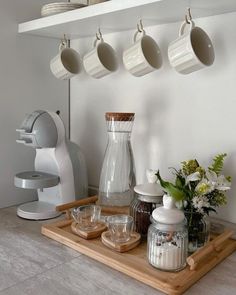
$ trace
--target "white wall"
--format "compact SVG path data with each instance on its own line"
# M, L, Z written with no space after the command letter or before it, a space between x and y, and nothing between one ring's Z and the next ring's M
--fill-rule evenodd
M208 165L211 158L217 153L228 152L224 173L233 176L233 186L229 196L228 206L220 210L219 217L236 223L236 197L234 193L236 186L236 137L235 133L236 125L236 18L236 14L232 13L208 18L197 19L196 24L206 30L211 38L215 48L216 59L213 66L186 76L176 73L169 65L167 58L167 49L168 43L177 37L179 27L178 23L164 25L146 28L147 33L151 35L158 42L163 54L164 62L162 69L141 78L133 77L125 71L122 63L118 72L109 77L99 80L92 79L84 73L72 80L71 87L71 121L72 139L78 143L85 153L89 170L89 184L98 186L101 167L107 139L104 115L105 111L113 111L136 112L136 117L132 137L132 142L137 174L137 183L145 182L145 169L149 167L155 169L159 168L163 177L171 178L171 174L167 167L177 167L182 160L196 158L204 165ZM111 44L117 50L120 62L122 50L132 42L134 31L105 35L105 40ZM72 46L80 52L82 56L90 49L93 43L93 38L72 41Z
M21 35L17 34L17 23L39 17L41 5L51 1L33 0L8 0L6 1L0 1L0 94L0 137L0 207L4 207L35 199L36 195L34 191L20 189L14 187L14 177L15 173L33 169L34 153L36 152L32 149L16 143L17 135L14 129L19 128L26 113L30 113L36 109L61 110L61 116L68 127L68 82L58 82L50 73L49 64L49 60L57 53L58 47L58 41L50 39Z

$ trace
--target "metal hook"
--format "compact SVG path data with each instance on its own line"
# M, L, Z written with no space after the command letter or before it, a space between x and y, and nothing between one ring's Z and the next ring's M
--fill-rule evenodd
M64 34L62 39L61 40L61 44L64 46L66 46L68 41L68 39L67 39L65 34Z
M68 39L67 39L65 34L64 34L62 39L61 40L59 47L59 51L61 51L68 46Z
M137 23L137 28L138 32L141 32L139 33L144 32L143 24L141 18L138 24Z
M188 11L188 15L190 22L192 19L191 10L189 6Z
M191 9L189 8L188 7L187 14L185 14L185 21L186 23L190 24L192 20Z
M98 42L99 41L103 42L104 41L103 38L100 28L98 28L98 32L96 32L96 38L94 42L94 48Z
M137 30L134 35L134 42L136 42L137 37L139 33L142 33L144 36L146 34L145 29L144 31L142 20L140 19L139 23L137 25Z
M103 40L102 34L100 28L98 28L98 32L96 34L96 39L99 40Z

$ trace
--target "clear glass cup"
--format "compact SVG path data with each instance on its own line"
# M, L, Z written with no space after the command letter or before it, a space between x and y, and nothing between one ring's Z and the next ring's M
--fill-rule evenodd
M108 141L101 171L99 189L99 204L105 206L129 206L133 198L133 188L135 185L134 160L130 140L134 117L134 113L106 113L106 118L108 133Z
M84 205L86 206L81 206L73 209L71 213L71 214L73 218L77 224L79 228L79 229L87 231L89 230L93 230L97 228L101 213L101 207L96 205Z
M130 240L133 227L133 217L132 217L128 215L113 215L107 217L107 223L111 238L111 240L115 243L124 243L129 241Z

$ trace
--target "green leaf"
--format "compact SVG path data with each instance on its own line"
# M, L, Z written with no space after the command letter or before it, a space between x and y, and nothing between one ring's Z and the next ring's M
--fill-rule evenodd
M226 179L228 182L232 182L232 177L231 176L227 176Z
M180 174L176 174L175 186L179 188L181 188L185 186L185 178L183 178Z
M207 214L208 216L210 212L212 212L217 213L217 212L214 208L210 207L206 207L208 208L204 207L205 211Z
M224 158L228 155L225 153L224 154L220 154L216 156L213 158L213 162L211 166L207 168L210 170L213 171L218 175L219 175L223 167L224 162Z
M216 210L215 209L211 207L207 207L207 211L211 211L216 213Z
M177 187L181 187L182 186L182 182L180 177L177 176L175 182L175 186Z
M161 185L165 191L177 201L180 201L186 199L186 194L180 189L176 186L169 182L163 180L160 175L159 170L156 175L159 180Z

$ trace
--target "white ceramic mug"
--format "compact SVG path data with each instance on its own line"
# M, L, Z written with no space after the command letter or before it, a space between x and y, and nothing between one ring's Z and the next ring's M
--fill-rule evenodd
M61 43L59 47L59 53L51 60L50 64L50 68L55 77L61 80L67 80L71 78L79 73L81 69L81 60L79 54L74 49L70 48L67 47L65 43Z
M92 50L84 56L83 61L84 66L85 70L88 74L94 78L98 79L108 75L117 70L118 66L117 58L116 54L114 50L108 43L104 42L102 38L95 40L93 50Z
M137 77L143 76L155 70L159 69L162 65L162 58L160 49L156 42L151 37L146 35L143 29L141 38L137 40L137 37L140 32L138 30L135 34L134 39L134 44L123 52L123 62L126 69L133 75Z
M189 23L185 22L181 25L179 33L179 37L169 45L168 50L168 55L171 66L176 69L176 71L182 74L188 74L206 67L212 65L215 57L214 50L212 43L205 31L198 27L194 27L194 22L190 20ZM189 31L185 32L187 25L189 25Z

